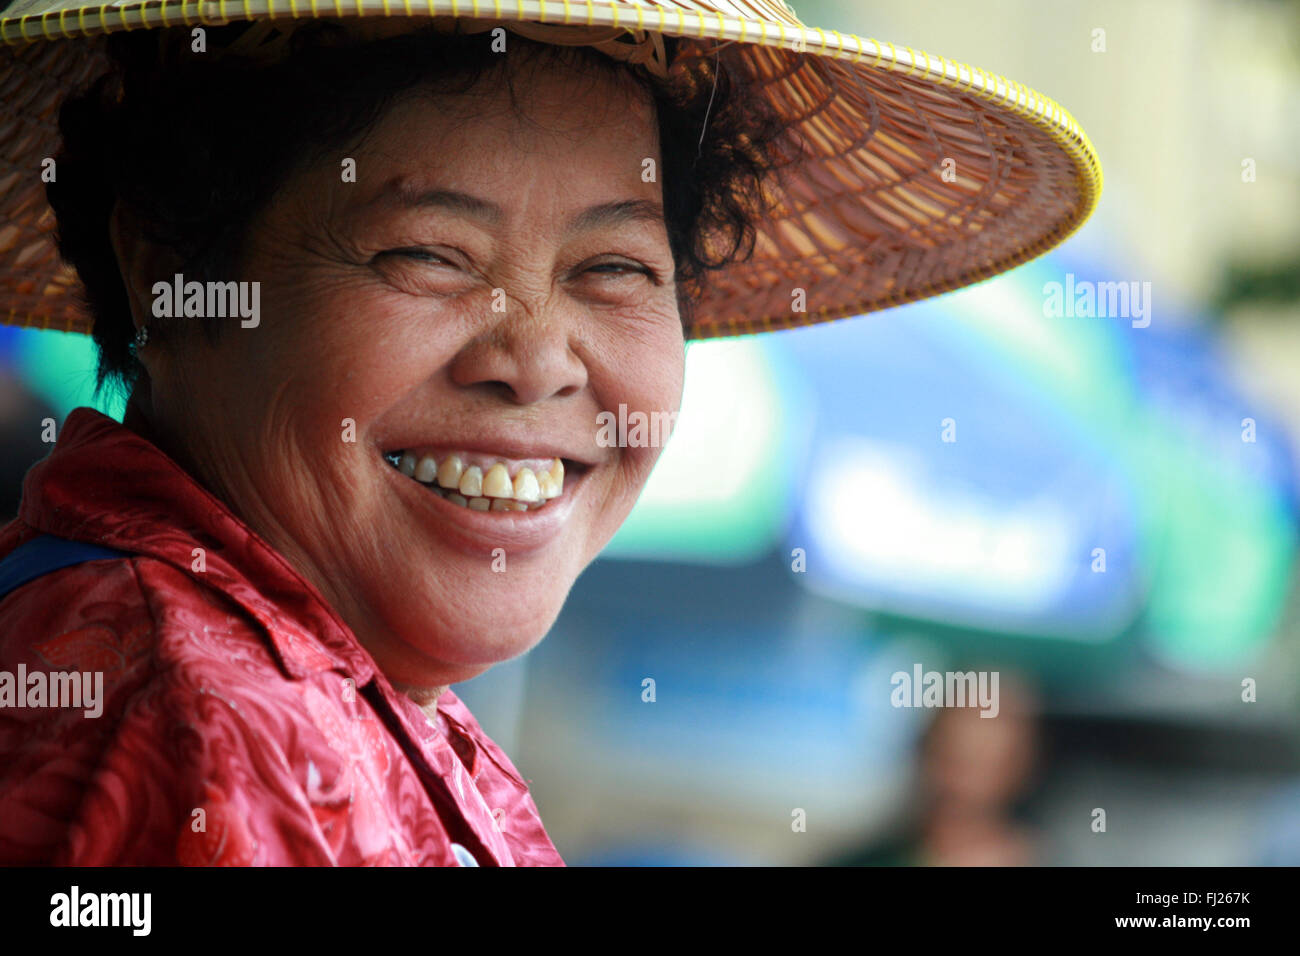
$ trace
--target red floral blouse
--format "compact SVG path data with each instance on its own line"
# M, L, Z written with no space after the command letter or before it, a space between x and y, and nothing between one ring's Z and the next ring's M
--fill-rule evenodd
M102 713L66 706L0 706L0 863L75 865L564 865L517 770L451 690L439 698L436 721L390 685L365 649L317 591L245 524L146 439L89 407L70 413L54 451L28 472L19 517L0 531L0 559L39 532L128 551L133 557L85 562L48 573L14 590L0 602L0 673L103 672Z

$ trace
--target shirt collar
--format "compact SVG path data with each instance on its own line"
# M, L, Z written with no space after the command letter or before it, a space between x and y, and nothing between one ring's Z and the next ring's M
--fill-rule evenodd
M227 507L149 440L90 407L80 407L69 413L52 453L28 470L19 519L42 532L116 548L165 562L199 583L222 592L248 611L262 626L285 673L295 680L322 670L342 669L360 685L368 684L376 669L372 658L317 589ZM201 569L197 548L203 549Z

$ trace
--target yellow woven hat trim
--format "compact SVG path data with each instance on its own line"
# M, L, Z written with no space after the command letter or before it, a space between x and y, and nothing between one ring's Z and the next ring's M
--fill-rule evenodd
M708 51L736 43L749 77L802 143L803 158L783 175L777 208L760 222L753 257L709 275L686 335L703 338L789 329L859 315L951 291L1004 272L1051 249L1075 232L1094 211L1103 186L1100 162L1085 132L1062 106L1021 84L964 64L895 44L805 26L781 0L518 0L333 0L148 0L87 6L72 0L16 0L0 19L0 295L0 323L89 333L92 321L79 300L77 275L59 259L53 240L54 216L45 201L41 161L58 153L57 110L64 94L92 79L107 66L101 36L122 30L223 25L227 22L366 17L385 33L427 25L427 18L462 18L457 28L472 33L498 25L543 42L586 44L665 76L662 36L680 37ZM272 31L262 30L240 39L272 44Z

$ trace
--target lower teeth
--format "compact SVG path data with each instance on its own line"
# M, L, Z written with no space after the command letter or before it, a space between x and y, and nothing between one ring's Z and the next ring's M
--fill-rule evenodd
M460 506L479 511L513 511L517 512L538 510L546 505L548 501L526 502L509 499L483 497L467 498L453 490L417 481L422 486L451 502Z

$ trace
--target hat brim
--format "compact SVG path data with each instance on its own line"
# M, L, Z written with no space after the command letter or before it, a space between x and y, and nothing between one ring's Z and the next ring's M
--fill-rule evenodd
M58 151L57 114L62 97L106 68L102 35L123 30L292 17L487 17L498 21L619 27L651 31L712 47L720 41L733 41L749 76L803 144L802 160L783 172L779 204L760 224L753 256L709 275L686 333L689 338L730 336L810 325L884 309L971 285L1033 259L1066 239L1089 217L1099 200L1103 177L1096 151L1079 125L1063 107L1021 84L951 60L883 42L802 25L778 5L752 0L754 19L734 13L734 0L679 0L679 10L606 0L459 0L428 0L417 8L384 0L305 4L291 0L161 0L90 7L73 0L16 0L0 24L0 202L0 323L89 333L92 323L79 300L77 275L60 260L53 241L54 217L45 200L41 162Z

